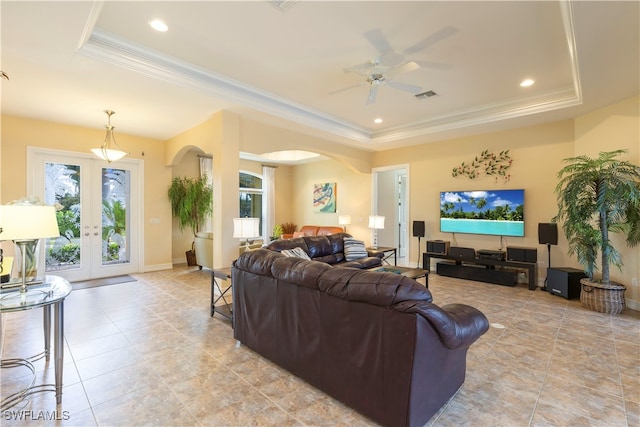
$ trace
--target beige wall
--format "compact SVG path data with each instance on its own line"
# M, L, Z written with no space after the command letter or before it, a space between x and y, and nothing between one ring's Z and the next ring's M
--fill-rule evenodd
M355 172L345 164L332 160L327 160L298 166L292 168L291 181L290 207L292 214L290 221L298 225L298 229L304 225L321 225L338 226L338 214L352 215L352 224L347 227L347 232L370 243L370 233L367 222L371 207L371 175L369 174ZM327 182L337 182L337 213L315 213L313 207L313 191L314 185Z
M556 182L555 175L560 166L560 159L571 155L573 151L573 121L565 121L555 123L428 144L377 153L374 161L375 167L409 163L410 194L409 199L409 221L424 220L426 225L426 239L439 239L451 241L451 245L496 250L500 248L501 239L497 236L439 233L439 196L441 191L466 190L525 189L525 238L511 237L502 240L503 245L532 247L538 249L539 275L544 280L547 263L546 247L539 245L537 238L537 223L549 222L555 213L555 198L553 191ZM506 183L501 179L485 176L472 180L465 177L452 177L451 171L463 161L470 162L485 149L495 152L508 149L513 161L510 180ZM552 253L552 265L559 266L569 263L564 253L556 248ZM415 262L419 256L416 239L411 238L409 242L409 259Z
M28 146L76 152L86 154L90 149L100 145L104 139L105 129L91 129L62 124L9 116L2 116L1 143L2 156L0 173L1 181L1 204L26 196L26 151ZM171 177L169 168L164 166L164 145L163 141L117 133L116 137L119 144L123 149L131 152L130 157L144 160L144 252L143 269L148 270L171 268L171 233L167 231L171 223L170 205L166 196L167 187Z

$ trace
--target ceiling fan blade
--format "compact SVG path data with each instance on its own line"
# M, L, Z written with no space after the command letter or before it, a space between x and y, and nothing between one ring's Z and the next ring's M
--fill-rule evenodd
M369 71L377 66L374 62L368 62L366 63L365 63L353 66L347 68L343 68L344 73L354 73L362 76L366 76L371 72Z
M404 50L404 54L411 54L416 53L425 49L431 45L440 41L460 31L454 27L448 26L439 30L427 37L421 41L411 46Z
M423 90L422 89L421 87L405 83L392 81L387 81L387 83L390 87L408 92L415 94L419 93Z
M413 71L420 68L420 66L418 62L414 61L409 61L397 67L390 69L387 74L388 77L392 77L401 74Z
M364 83L361 83L349 86L339 89L329 92L329 95L331 95L346 91L351 89L355 88L368 84L367 82L362 82Z
M376 101L377 93L379 85L373 84L371 84L366 104L369 105L374 104Z
M393 50L388 42L388 41L380 29L374 29L364 33L364 37L383 55L388 52L392 52Z
M447 70L453 68L451 64L444 63L432 61L423 61L417 60L416 63L422 67L427 68L442 70Z

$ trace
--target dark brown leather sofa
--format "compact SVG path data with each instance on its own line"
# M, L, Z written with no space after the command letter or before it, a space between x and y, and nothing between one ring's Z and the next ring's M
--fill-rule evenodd
M235 261L232 270L234 313L234 337L248 347L375 421L386 426L423 426L455 393L465 380L466 356L469 346L488 330L488 320L479 310L466 305L452 304L441 307L433 304L430 292L422 285L401 275L342 267L290 257L264 248L244 253Z
M289 239L279 239L272 242L265 248L279 252L286 249L292 249L298 247L302 248L309 256L313 260L335 265L358 268L373 268L382 264L382 259L383 254L377 251L370 253L370 256L352 261L346 261L344 251L344 237L353 237L347 233L342 232L333 234L305 236Z

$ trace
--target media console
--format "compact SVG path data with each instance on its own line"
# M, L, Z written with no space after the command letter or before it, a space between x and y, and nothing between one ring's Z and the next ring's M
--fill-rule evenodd
M438 263L437 273L444 276L461 278L511 286L515 285L515 279L510 279L515 276L515 272L509 270L509 268L520 269L526 269L528 272L528 290L535 290L537 287L537 264L534 262L524 262L509 260L504 260L481 258L462 258L458 256L452 256L445 254L424 252L423 255L423 268L430 269L430 262L431 258L455 261L455 263ZM502 267L508 267L504 270Z

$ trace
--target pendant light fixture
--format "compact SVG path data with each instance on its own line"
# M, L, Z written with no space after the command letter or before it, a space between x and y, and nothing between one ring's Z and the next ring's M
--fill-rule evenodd
M102 147L90 149L94 154L100 158L110 163L119 160L129 154L121 150L115 139L113 131L115 127L111 125L110 120L111 116L116 112L109 110L103 110L108 116L108 123L106 126L107 132Z

